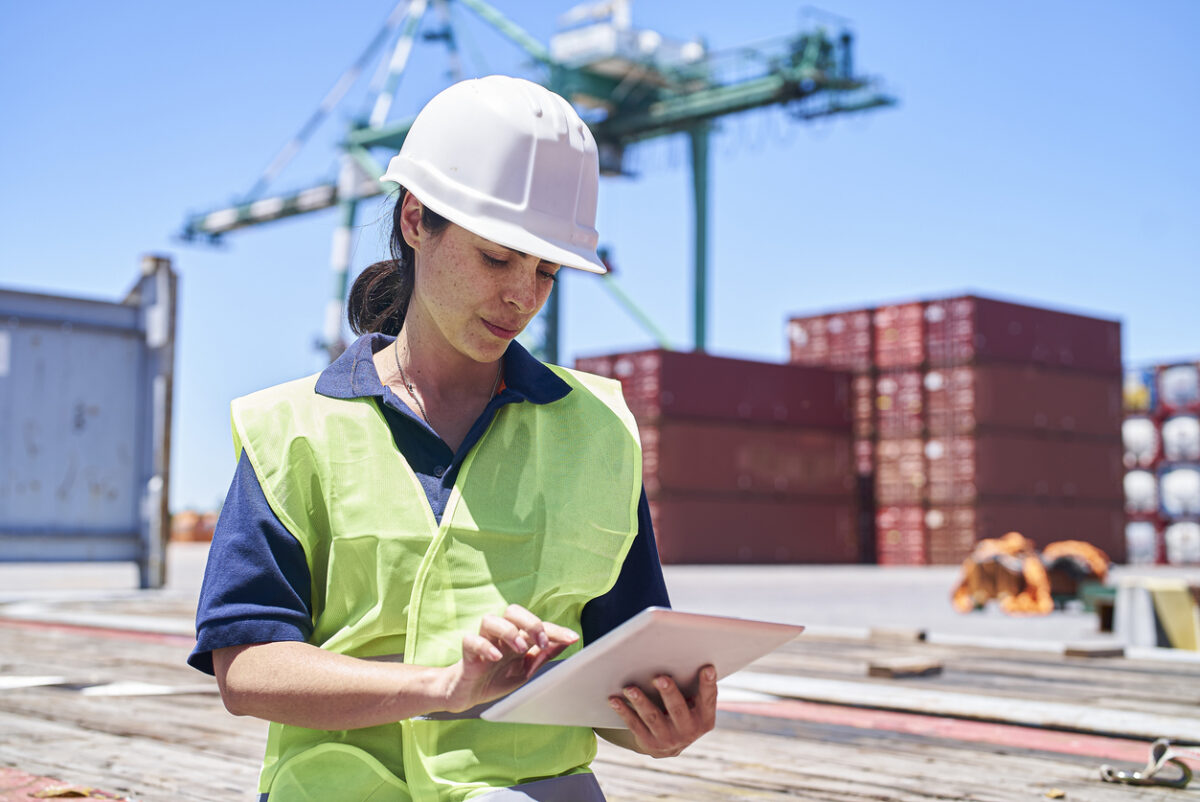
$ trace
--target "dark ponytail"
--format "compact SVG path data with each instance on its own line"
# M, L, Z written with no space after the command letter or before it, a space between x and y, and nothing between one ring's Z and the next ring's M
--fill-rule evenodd
M352 285L347 303L347 315L351 330L357 335L376 332L396 336L402 328L413 289L414 277L414 252L404 239L401 226L402 206L408 191L401 187L392 212L392 229L389 240L390 259L374 263L363 270ZM421 226L435 236L446 228L449 221L423 205Z

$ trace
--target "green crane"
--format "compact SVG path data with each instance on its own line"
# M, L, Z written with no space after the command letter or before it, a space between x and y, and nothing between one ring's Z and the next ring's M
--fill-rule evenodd
M432 0L443 24L424 37L444 41L456 61L456 40L448 11L451 1L464 6L530 56L544 73L543 84L576 103L596 138L604 175L627 174L625 154L632 145L658 137L684 133L689 138L694 198L693 348L703 350L707 343L708 207L709 142L715 121L724 116L771 106L782 106L798 121L894 105L895 100L879 90L877 80L853 74L852 35L844 30L831 37L824 25L815 25L788 37L712 54L699 42L679 42L632 26L629 0L609 0L575 7L560 20L565 27L546 47L484 0ZM402 0L362 56L333 89L301 131L278 156L242 204L188 217L180 235L186 240L218 238L234 230L336 206L342 211L333 246L334 285L325 320L325 346L333 358L342 350L341 319L347 289L353 227L359 202L384 191L377 179L384 173L372 149L399 150L413 118L387 122L391 102L429 4L426 0ZM258 197L344 93L377 51L399 29L385 83L377 89L370 118L353 122L343 142L339 179L285 195ZM548 361L557 362L561 284L543 311L542 343L534 348ZM611 295L665 346L665 340L608 275L603 279Z

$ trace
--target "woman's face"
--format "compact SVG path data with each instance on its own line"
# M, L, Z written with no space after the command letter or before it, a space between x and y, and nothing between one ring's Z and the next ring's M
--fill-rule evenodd
M408 313L409 320L432 326L437 335L456 351L478 362L494 362L541 309L551 292L559 266L496 244L452 223L439 233L431 235L423 226L416 230L420 214L420 202L407 195L403 212L403 233L416 254L416 278Z

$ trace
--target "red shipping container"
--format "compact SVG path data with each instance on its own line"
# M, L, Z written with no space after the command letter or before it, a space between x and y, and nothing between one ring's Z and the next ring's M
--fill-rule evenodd
M926 481L926 474L924 454L924 442L919 438L879 440L876 444L875 479L877 503L881 505L920 505L924 498Z
M858 438L869 438L875 436L875 409L876 405L875 396L875 382L870 374L856 374L851 381L851 389L853 424L854 435Z
M639 421L652 421L664 417L689 417L817 427L850 429L849 375L843 372L798 365L768 363L712 356L701 352L678 352L659 349L647 351L578 359L575 364L578 369L620 379L627 404Z
M792 500L785 501L748 499L744 497L718 498L711 495L665 494L650 498L649 503L660 558L664 564L701 563L857 563L859 547L852 505Z
M872 334L870 309L791 319L788 325L788 335L790 356L789 361L795 364L813 365L853 371L866 371L872 367Z
M875 473L875 444L873 440L867 439L855 439L853 445L856 473L861 477L872 477Z
M877 425L880 436L884 438L920 437L924 430L923 376L918 370L880 372L875 382L875 405L877 413Z
M875 365L881 369L919 367L925 359L923 316L924 309L920 302L880 307L874 313Z
M927 533L929 563L937 565L958 564L967 558L973 550L976 540L976 511L974 507L934 507L926 511L924 519Z
M924 309L926 354L931 365L958 365L978 361L1010 361L1105 373L1119 373L1121 368L1120 322L1083 316L972 296L928 302Z
M1084 499L1119 502L1123 499L1123 477L1122 448L1119 440L1049 438L1015 433L985 432L970 436L932 437L925 444L925 467L928 479L928 501L941 504L968 504L981 496L1053 499Z
M640 428L644 466L644 481L647 492L653 494L663 491L695 491L837 497L849 500L856 484L852 461L850 433L830 429L784 428L700 420L664 418L653 424L642 424Z
M924 377L927 427L931 434L967 434L979 427L995 427L1113 437L1119 435L1123 416L1121 374L1088 373L1005 363L989 363L929 370Z
M788 324L789 361L794 364L826 367L830 365L830 350L826 316L811 317L791 319Z
M862 310L828 314L826 327L829 346L829 356L828 367L856 371L866 371L872 367L873 361L871 314L868 310Z
M881 565L919 565L926 564L926 536L924 524L924 510L918 506L884 506L877 511L876 518L877 539L876 544L877 563Z
M1011 531L1015 531L1034 541L1039 550L1052 542L1071 539L1089 542L1102 550L1115 562L1122 563L1126 560L1125 517L1120 503L1085 503L1079 504L984 500L974 505L964 506L931 505L925 517L929 532L931 562L954 564L961 561L961 550L968 541L972 543L985 538L998 538ZM934 542L938 544L935 557Z

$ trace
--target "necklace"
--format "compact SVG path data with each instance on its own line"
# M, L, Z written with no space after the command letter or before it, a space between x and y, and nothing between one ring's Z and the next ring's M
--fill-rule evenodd
M416 395L414 385L408 378L402 366L399 354L398 338L394 350L394 355L396 363L402 382L411 398L415 401L422 418L431 428L432 426L422 402L420 398ZM497 390L500 382L502 370L502 361L498 366L497 372L490 392L488 398L490 399L495 396Z

